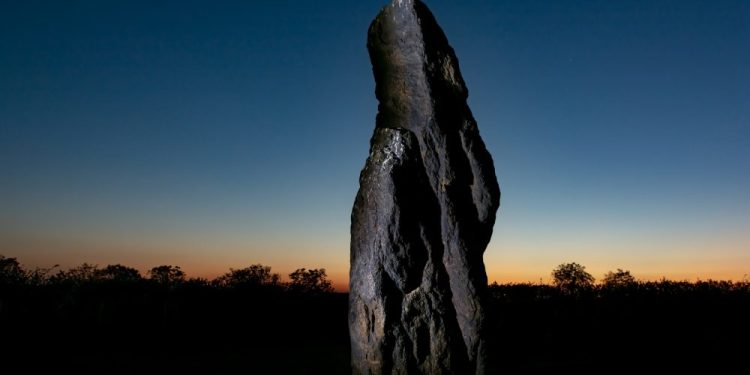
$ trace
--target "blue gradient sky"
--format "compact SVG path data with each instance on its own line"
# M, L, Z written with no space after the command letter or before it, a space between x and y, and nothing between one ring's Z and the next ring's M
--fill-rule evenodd
M298 267L325 267L342 288L348 271L349 215L373 128L377 104L365 43L367 27L385 1L267 1L222 2L194 1L7 1L0 3L0 254L17 257L28 266L125 263L142 269L160 264L179 264L192 276L214 276L227 270L261 262L284 274ZM485 257L491 281L548 281L551 268L567 260L583 263L597 278L610 269L627 268L640 278L743 278L750 268L750 1L428 1L456 51L470 92L470 104L495 163L503 194L496 231Z

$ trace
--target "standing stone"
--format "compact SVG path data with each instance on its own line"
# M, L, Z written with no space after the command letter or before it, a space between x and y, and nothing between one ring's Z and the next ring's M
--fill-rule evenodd
M426 6L418 0L395 0L380 12L369 28L368 47L374 73L379 110L368 159L360 176L360 188L353 207L351 230L350 308L349 317L353 372L357 374L456 373L454 374L488 373L484 304L487 280L482 257L491 236L500 195L492 160L481 138L467 103L468 92L459 71L458 61L443 32Z

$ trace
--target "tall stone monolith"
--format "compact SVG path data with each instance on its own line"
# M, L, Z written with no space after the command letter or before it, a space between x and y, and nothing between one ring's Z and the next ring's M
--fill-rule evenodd
M350 306L349 318L353 372L357 374L479 374L488 372L487 343L485 336L485 296L487 285L483 253L490 239L500 196L492 159L485 147L467 103L468 92L460 73L457 59L443 32L426 6L418 0L395 0L380 12L370 26L367 44L373 68L379 107L368 159L360 176L360 188L353 207L351 229Z

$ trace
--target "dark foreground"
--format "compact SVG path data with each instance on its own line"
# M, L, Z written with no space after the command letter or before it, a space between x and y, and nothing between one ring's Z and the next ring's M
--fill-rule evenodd
M3 286L0 290L0 374L27 373L165 374L184 373L217 374L345 374L350 373L346 294L293 291L276 286L222 287L199 282L165 285L142 280L135 282L104 281L76 284ZM685 371L728 374L732 368L745 368L750 348L750 283L707 282L687 283L665 281L657 283L640 283L623 287L596 287L565 293L558 288L541 285L494 285L492 310L493 336L497 343L495 356L503 373L632 373Z

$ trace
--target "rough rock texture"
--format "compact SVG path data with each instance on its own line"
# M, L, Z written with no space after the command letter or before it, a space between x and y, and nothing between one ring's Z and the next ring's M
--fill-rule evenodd
M380 12L369 28L368 45L375 78L379 110L368 159L360 177L360 188L353 208L351 232L350 311L349 319L354 373L424 373L428 374L455 373L488 373L487 344L482 334L485 322L484 301L487 283L482 255L490 239L500 196L492 160L479 135L476 124L466 103L468 92L462 79L454 52L430 11L419 0L395 0Z

